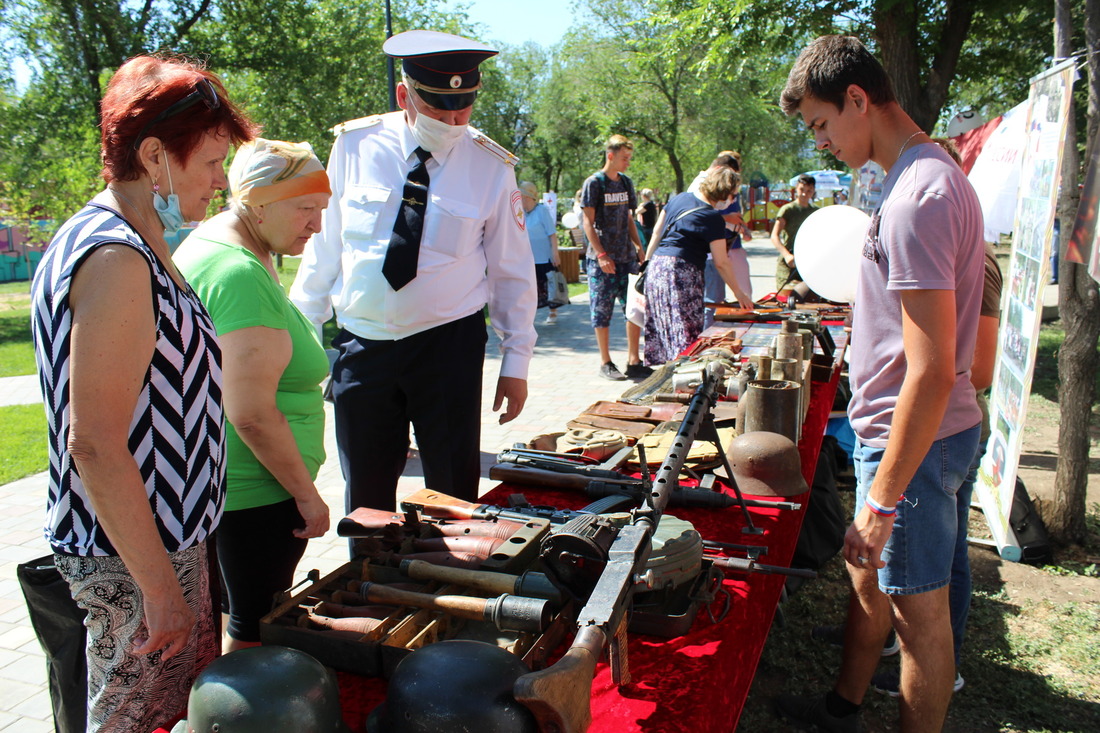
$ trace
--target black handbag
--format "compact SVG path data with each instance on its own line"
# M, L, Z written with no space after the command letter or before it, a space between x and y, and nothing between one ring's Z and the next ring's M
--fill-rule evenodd
M635 290L640 294L645 295L645 280L647 267L649 263L649 259L640 264L639 275L634 284Z
M46 658L50 696L54 715L55 729L58 733L83 733L86 729L87 707L87 678L85 613L72 598L68 584L56 569L52 554L17 566L17 578L27 604L30 620Z

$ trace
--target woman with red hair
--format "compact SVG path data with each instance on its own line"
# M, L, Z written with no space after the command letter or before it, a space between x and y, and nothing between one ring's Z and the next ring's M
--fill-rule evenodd
M200 66L182 59L141 56L128 61L113 75L102 103L102 154L106 187L59 229L38 268L32 288L32 333L49 425L50 479L45 530L59 570L78 605L87 612L88 731L146 731L169 726L184 711L191 683L218 650L211 599L207 540L220 520L224 501L225 447L219 348L209 314L173 265L166 234L174 234L185 221L204 218L210 200L226 183L223 165L230 145L254 138L255 127L230 103L218 78Z

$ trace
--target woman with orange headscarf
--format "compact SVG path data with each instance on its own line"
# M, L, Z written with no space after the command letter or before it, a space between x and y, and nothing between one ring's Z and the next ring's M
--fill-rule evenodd
M329 510L313 483L325 458L323 397L319 385L329 372L329 363L312 323L285 297L272 255L300 255L311 235L320 229L322 212L329 202L330 188L326 172L309 145L257 139L238 149L229 173L230 208L201 225L183 244L174 259L211 314L223 349L224 398L227 421L228 458L226 510L217 534L218 557L226 592L222 608L230 614L222 647L225 652L260 644L259 619L271 610L273 596L293 585L293 574L310 538L323 535L329 527ZM263 563L255 562L262 549Z

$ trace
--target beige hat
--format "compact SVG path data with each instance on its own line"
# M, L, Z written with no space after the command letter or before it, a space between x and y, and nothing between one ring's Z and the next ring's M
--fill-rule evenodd
M314 193L332 194L326 171L308 143L294 143L257 138L240 146L235 156L228 176L231 195L243 205L259 206L302 195Z
M523 195L536 200L539 200L539 193L537 188L533 182L525 181L519 185L519 189L522 194Z

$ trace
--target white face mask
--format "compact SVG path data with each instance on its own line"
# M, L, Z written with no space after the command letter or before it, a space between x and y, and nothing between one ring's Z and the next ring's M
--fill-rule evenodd
M725 209L732 205L733 201L732 197L725 200L717 202L712 205L714 209L720 211Z
M418 109L413 101L414 95L410 93L408 99L417 113L415 120L411 126L412 135L420 147L429 152L445 152L455 145L466 133L467 125L451 125L429 117Z

